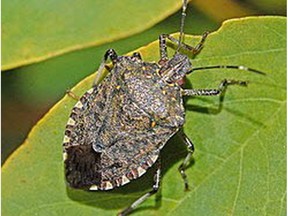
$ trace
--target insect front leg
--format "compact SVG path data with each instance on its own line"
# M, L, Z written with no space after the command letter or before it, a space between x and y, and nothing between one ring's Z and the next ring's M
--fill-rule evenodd
M142 60L141 54L139 52L135 52L131 55L134 57L140 60Z
M107 69L106 63L109 57L113 64L116 62L118 56L115 50L113 49L108 49L104 55L103 61L101 63L97 71L96 76L93 82L93 87L98 85L105 71L105 69Z
M214 96L222 94L225 92L229 84L230 85L236 85L247 86L247 81L231 80L226 80L226 79L222 81L219 86L218 89L184 89L182 93L183 96Z
M183 130L182 128L178 133L177 133L179 137L180 137L187 147L188 153L185 158L181 165L180 165L178 169L181 175L184 182L185 187L185 191L187 191L189 190L189 186L186 173L185 172L186 169L191 159L192 155L194 151L194 146L192 142L186 135Z
M106 70L108 66L106 66L106 61L107 61L109 57L114 65L115 61L116 62L118 56L117 55L116 51L113 49L108 49L104 55L104 58L97 71L95 79L94 79L92 87L94 87L98 85L102 76L104 74L105 68ZM70 90L67 90L66 93L69 96L74 99L78 101L81 98L75 94Z
M154 175L154 181L153 185L152 190L145 194L139 198L134 202L127 208L118 214L118 216L125 216L127 215L147 199L158 191L160 187L161 173L161 162L160 155L156 163L157 169Z
M179 46L179 42L180 43L180 47L190 52L192 52L193 55L197 54L202 48L207 37L209 33L208 32L204 32L200 41L195 47L193 47L184 43L182 43L179 40L174 38L168 34L161 34L159 37L159 42L160 58L159 63L164 62L168 60L167 46L166 41L167 39Z

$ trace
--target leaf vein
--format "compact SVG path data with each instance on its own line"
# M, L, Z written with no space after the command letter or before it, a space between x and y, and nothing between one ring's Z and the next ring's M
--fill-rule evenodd
M244 147L240 149L240 154L239 169L239 177L237 186L236 191L235 197L233 203L231 214L232 215L234 215L235 207L236 209L237 199L238 201L240 191L242 178L243 172L243 149Z
M181 200L179 201L178 205L177 205L168 212L167 215L169 215L173 214L173 210L174 211L187 199L194 193L206 182L222 167L228 162L230 158L231 158L240 150L245 148L248 144L251 138L258 134L262 127L259 127L259 129L254 131L254 133L250 135L250 137L244 142L242 146L241 146L228 156L226 160L220 165L216 168L209 174L208 174L206 178L204 178L202 182L197 186L188 194ZM274 114L270 116L270 119L274 119L275 118L275 114L276 116L282 108L280 105L279 107L275 112ZM285 103L284 106L286 105ZM268 119L267 120L268 122Z

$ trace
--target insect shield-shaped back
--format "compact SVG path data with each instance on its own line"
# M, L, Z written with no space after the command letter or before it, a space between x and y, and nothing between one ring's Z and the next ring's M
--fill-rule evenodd
M159 72L163 79L164 80L168 83L174 83L184 78L187 73L191 70L192 66L192 64L188 57L189 56L183 55L185 54L176 53L171 59L164 63L162 65Z
M82 96L73 109L66 127L64 142L65 168L67 182L70 187L94 190L107 190L122 186L144 174L156 161L162 148L167 142L184 124L184 110L180 87L176 84L163 81L163 75L172 82L183 76L190 66L186 67L187 56L175 55L167 64L162 77L159 73L160 66L154 63L144 62L139 58L132 56L120 56L115 59L114 67L100 85L96 86L88 91ZM181 76L176 75L181 72Z

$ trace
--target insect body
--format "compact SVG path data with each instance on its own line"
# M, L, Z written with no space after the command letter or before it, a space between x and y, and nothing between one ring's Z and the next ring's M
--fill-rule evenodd
M66 131L66 140L69 141L64 143L64 150L67 156L65 161L67 182L74 188L81 188L106 190L123 185L145 173L148 167L154 164L158 157L161 149L171 136L175 134L184 123L184 110L180 88L177 84L165 82L159 74L160 67L156 64L143 62L140 58L134 56L130 57L120 56L115 60L115 64L112 71L100 85L93 88L85 93L73 110L68 123Z
M81 97L73 109L66 127L63 146L64 152L65 174L68 185L74 188L93 190L108 190L124 185L141 176L155 163L157 168L154 177L154 184L151 191L143 195L119 215L126 215L151 195L157 192L160 185L161 167L160 153L162 148L173 135L177 134L187 146L188 154L179 168L180 173L184 181L185 189L188 189L188 183L185 171L194 150L193 142L184 134L182 127L185 121L185 115L182 96L201 95L207 96L220 94L230 84L246 85L246 82L234 80L225 80L220 83L219 88L213 89L184 89L179 84L184 77L194 71L202 69L225 68L239 69L263 73L259 71L241 66L209 66L201 68L193 68L189 58L178 50L185 49L195 54L200 51L207 36L207 32L203 34L201 41L194 47L182 43L184 19L187 1L184 1L180 35L179 40L165 34L159 36L160 58L158 63L145 62L141 58L140 53L135 53L131 56L118 56L113 49L108 50L104 56L104 60L100 66L98 73L103 73L107 59L112 60L113 66L110 72L100 84L96 84ZM168 59L166 41L167 39L175 43L179 46L172 58Z

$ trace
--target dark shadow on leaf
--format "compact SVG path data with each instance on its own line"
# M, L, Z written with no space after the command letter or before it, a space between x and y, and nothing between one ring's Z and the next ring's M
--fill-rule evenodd
M218 96L210 96L213 97L218 97L219 99L218 106L212 105L210 100L205 96L199 96L198 95L197 100L207 103L207 107L203 106L188 104L187 103L188 100L192 98L192 99L197 97L188 97L184 99L185 103L185 109L190 111L202 113L203 114L216 115L222 112L223 109L228 112L236 116L244 119L251 123L256 125L257 126L263 126L265 125L261 122L256 120L250 116L247 116L250 114L237 111L236 110L225 107L225 97L227 88ZM192 85L190 81L188 79L185 84L185 88L190 89L192 89Z
M211 105L212 104L208 102L208 100L198 98L198 99L203 101L207 101L207 106L207 107L197 105L188 104L185 106L186 110L202 113L202 114L215 115L219 114L224 108L225 110L225 111L230 113L240 118L244 119L253 124L257 126L265 126L262 122L255 120L253 117L249 116L249 113L240 112L233 109L232 109L225 107L225 101L220 99L220 101L218 107L211 107ZM210 105L210 107L208 107L209 105Z

